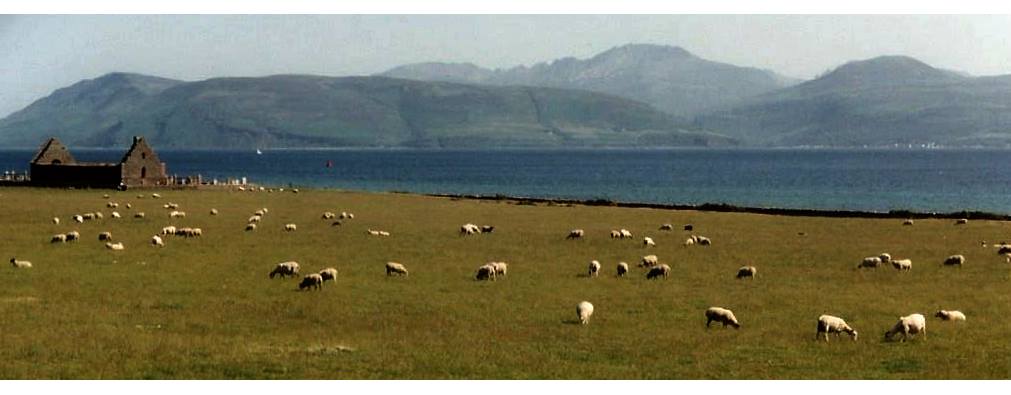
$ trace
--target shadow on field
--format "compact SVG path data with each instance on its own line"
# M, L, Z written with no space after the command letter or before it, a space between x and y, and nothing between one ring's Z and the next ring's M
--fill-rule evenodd
M568 325L580 325L581 323L582 322L577 319L565 319L561 320L562 323Z

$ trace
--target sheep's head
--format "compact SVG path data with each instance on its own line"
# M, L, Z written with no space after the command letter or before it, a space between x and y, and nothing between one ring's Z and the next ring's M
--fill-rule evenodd
M736 320L732 320L734 321L729 322L729 325L735 328L735 329L739 329L741 326Z
M948 315L946 311L940 310L936 312L934 316L940 318L946 318L947 314Z
M846 332L851 336L851 340L856 341L858 337L858 333L857 331L852 329L853 328L848 328L844 331Z

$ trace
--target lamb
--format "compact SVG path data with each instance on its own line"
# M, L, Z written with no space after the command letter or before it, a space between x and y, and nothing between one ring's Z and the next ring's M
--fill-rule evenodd
M270 272L269 277L272 279L276 275L280 275L282 279L286 276L294 276L298 273L300 268L298 263L293 261L278 263L273 270Z
M162 247L166 246L165 245L162 238L157 235L153 235L151 241L152 245Z
M57 235L53 235L51 239L51 243L64 243L68 240L65 234L55 234Z
M248 223L245 229L247 231L252 231L256 229L257 227L258 226L254 223Z
M169 218L185 217L186 215L186 213L182 211L172 211L169 216L171 217Z
M98 240L101 241L112 241L112 237L111 232L102 232L98 234Z
M475 275L475 280L492 280L492 281L496 280L496 272L494 267L490 265L486 264L479 267Z
M674 228L672 224L666 223L662 225L659 228L660 231L673 231Z
M57 217L54 217L52 220L53 224L59 225L60 221L61 220Z
M460 233L462 235L469 235L481 233L481 229L476 225L469 223L461 226Z
M14 257L13 256L10 260L11 265L15 268L32 268L32 263L28 261L24 261L18 260Z
M323 280L321 275L317 273L313 273L305 276L299 285L299 289L302 290L306 288L314 288L318 290L321 289L322 284Z
M750 278L754 279L756 275L757 271L756 267L752 266L742 266L738 271L736 277L738 279L746 278Z
M491 265L495 270L496 277L499 276L507 276L508 267L507 263L503 262L489 262L488 265Z
M858 263L857 269L864 268L875 268L879 267L882 263L882 259L879 257L865 257L859 265Z
M655 279L659 277L664 277L662 278L667 279L670 273L671 269L669 265L665 264L660 264L653 267L647 272L646 277L648 279Z
M647 247L655 247L656 245L652 238L648 237L644 237L643 242L644 246Z
M584 233L583 229L572 229L566 239L578 239L583 237Z
M646 255L648 256L643 256L641 261L639 265L637 266L642 267L652 267L657 265L658 263L658 257L655 255Z
M399 275L408 276L409 272L404 265L396 262L387 262L385 268L386 266L386 272L387 276L395 274Z
M711 307L705 311L705 316L707 320L706 327L709 328L711 323L715 321L723 324L723 327L730 326L734 327L736 329L740 329L740 324L731 310L719 307Z
M963 255L952 255L945 259L942 265L945 266L952 266L956 265L960 267L963 265L966 259Z
M134 218L140 219L145 218L146 214L143 212L137 212L136 214L135 212Z
M899 260L892 260L891 262L894 268L901 271L907 271L911 270L912 266L912 261L909 259L903 259Z
M78 231L72 231L66 234L66 238L68 242L75 241L79 241L80 239L80 235Z
M125 249L124 244L123 246L122 242L116 243L111 243L107 242L106 244L106 248L116 251L120 251Z
M624 262L619 262L617 266L617 276L619 277L623 277L629 270L628 264Z
M115 218L121 218L121 216L117 211L113 211L111 214L112 217Z
M588 324L589 318L592 316L594 309L593 305L587 301L581 301L577 306L576 310L578 319L582 325Z
M328 211L323 213L321 218L325 220L327 220L335 218L337 216L333 213Z
M327 281L335 281L338 274L338 272L335 268L329 267L331 268L327 268L320 270L319 274L324 282Z
M596 260L594 260L590 262L589 267L589 276L594 277L598 276L601 267L600 263Z
M290 223L285 225L284 230L289 232L294 231L296 231L297 227L296 224Z
M899 317L898 321L890 330L885 333L884 338L886 341L891 340L893 336L899 333L903 334L901 341L905 342L908 337L922 332L924 341L927 337L925 324L926 324L925 317L921 314L916 313L903 317Z
M935 317L940 318L945 321L966 321L966 316L962 312L958 311L939 310L935 313Z
M828 333L835 333L837 337L841 333L846 333L851 336L851 340L856 341L858 337L858 332L852 328L841 318L829 315L821 315L818 319L816 338L823 337L826 342L828 342Z

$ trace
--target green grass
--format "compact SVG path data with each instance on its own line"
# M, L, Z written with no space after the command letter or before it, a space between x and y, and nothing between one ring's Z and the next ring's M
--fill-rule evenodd
M951 220L918 220L914 226L901 226L901 220L837 219L604 207L529 205L404 195L305 190L298 194L215 191L162 191L163 199L136 199L137 192L4 188L0 190L0 258L31 260L35 268L18 270L5 264L0 274L0 378L203 379L303 378L598 379L916 379L1011 378L1011 267L978 242L1010 239L1008 223L982 220L956 227ZM333 265L340 277L320 291L297 291L298 279L267 279L275 263L297 260L305 273ZM915 312L928 315L928 340L886 343L880 338L899 316ZM843 317L862 334L859 341L814 342L816 317L826 313ZM669 280L648 281L637 267L624 280L613 277L619 259L633 264L650 252L674 268ZM884 252L914 261L913 271L901 275L890 268L855 271L861 258ZM742 329L704 328L703 311L710 306L730 307L741 321ZM691 224L715 242L711 247L681 248L686 232L657 232L661 223ZM164 250L148 245L150 237L168 224L203 228L200 239L167 238ZM509 278L495 282L476 282L472 276L478 266L492 260L509 262ZM968 323L945 323L931 317L935 309L960 309L968 315ZM468 222L496 225L494 234L460 237L458 226ZM588 326L574 324L576 303L591 300L596 310ZM319 218L323 211L351 211L357 216L338 228ZM50 235L77 229L84 239L77 244L49 245ZM404 263L412 273L407 278L386 278L383 265L390 260ZM261 206L270 210L256 232L243 232L247 217ZM107 230L127 247L121 253L107 250L96 235ZM105 220L73 225L70 215L102 210ZM940 267L942 259L958 252L968 257L964 269ZM734 280L737 268L748 263L759 268L756 280ZM598 279L583 276L590 259L601 261L605 271ZM162 204L177 202L189 217L170 220ZM122 220L110 219L104 194L121 203ZM610 229L627 228L637 236L635 241L609 239ZM587 230L586 240L563 239L573 227ZM643 234L653 237L659 247L647 251L640 245ZM388 239L366 235L368 228L391 231ZM284 223L297 223L298 232L282 232ZM135 211L146 211L147 219L132 219Z

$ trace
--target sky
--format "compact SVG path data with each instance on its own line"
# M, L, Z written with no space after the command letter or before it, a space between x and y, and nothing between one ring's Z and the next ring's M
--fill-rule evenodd
M765 68L792 77L809 79L849 61L885 55L909 55L937 67L979 75L1011 74L1011 16L1003 15L603 15L0 15L0 117L10 114L62 87L114 71L133 72L191 81L224 76L261 76L274 74L369 75L403 64L428 61L469 62L492 69L528 65L570 56L584 59L613 47L635 42L679 46L702 58L742 66Z

